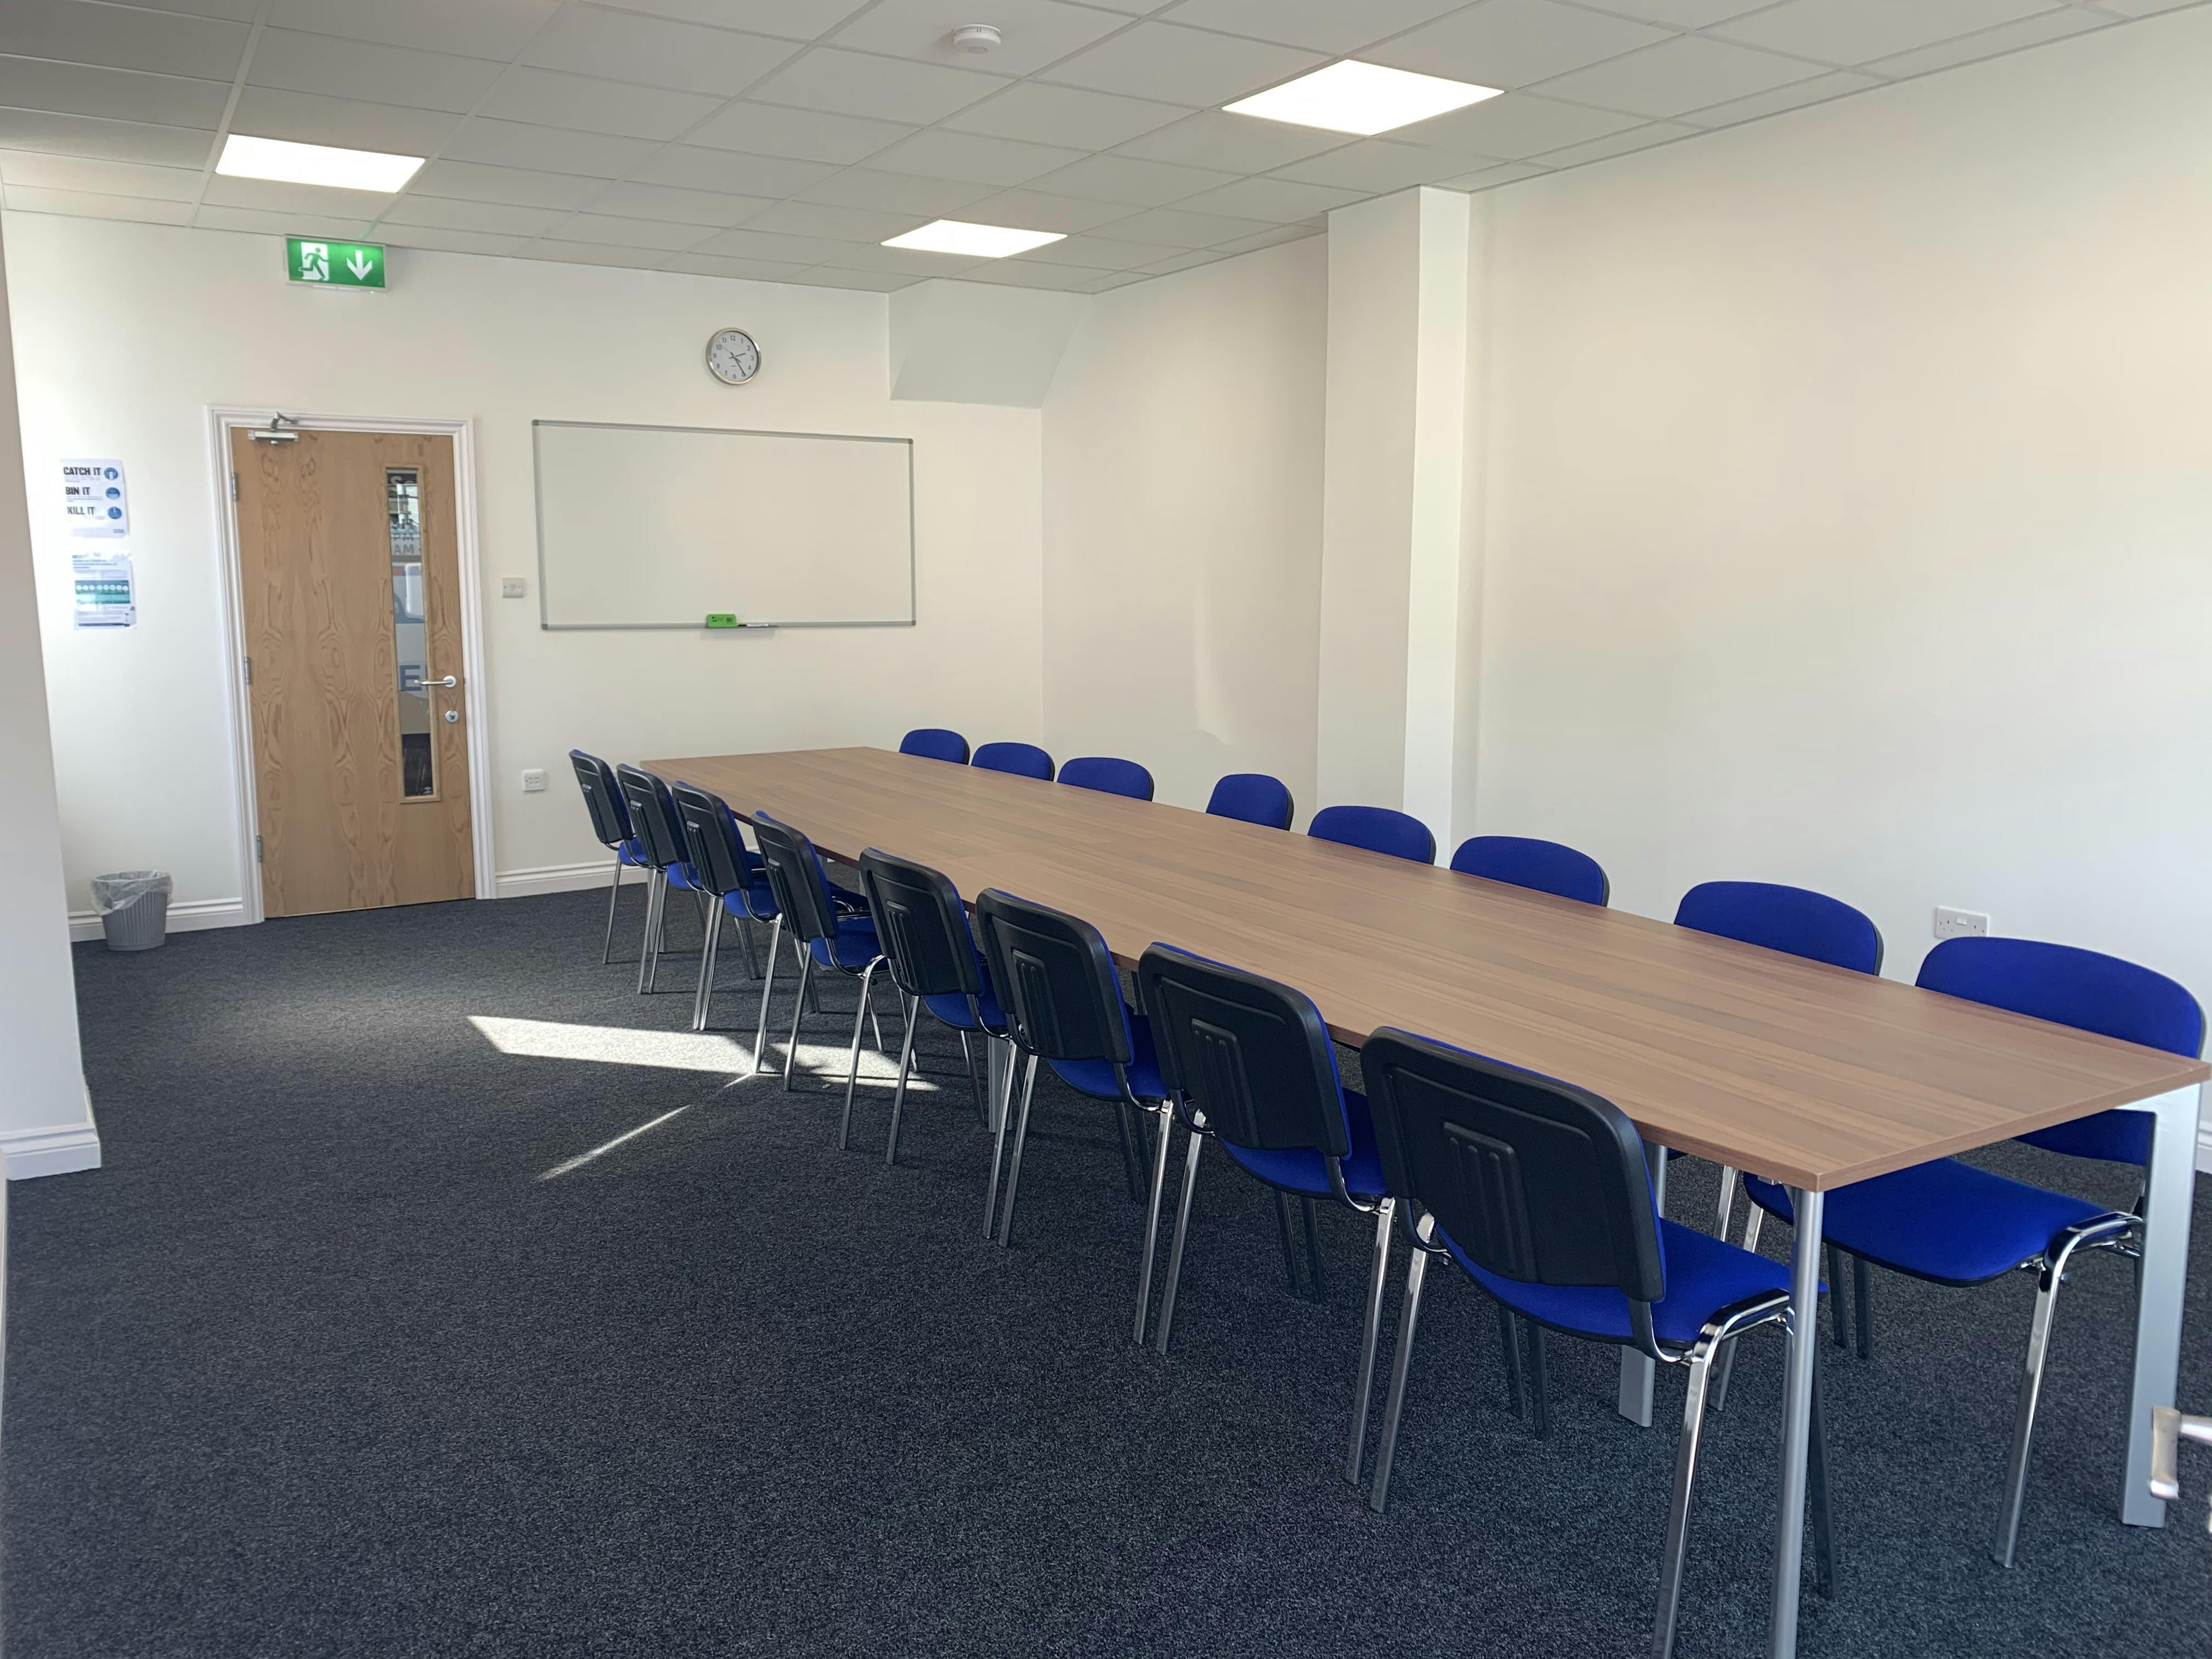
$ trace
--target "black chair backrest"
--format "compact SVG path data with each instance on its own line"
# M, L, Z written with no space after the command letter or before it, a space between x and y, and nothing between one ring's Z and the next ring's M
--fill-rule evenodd
M1388 1190L1425 1207L1466 1257L1486 1270L1520 1282L1568 1287L1613 1286L1638 1304L1664 1297L1663 1261L1643 1143L1632 1123L1616 1106L1585 1090L1387 1027L1371 1036L1362 1052L1362 1063ZM1649 1346L1648 1304L1634 1323Z
M909 996L979 995L983 988L980 962L960 894L948 878L934 869L871 848L863 853L860 864L862 889L877 927L879 945L896 987Z
M835 939L837 930L835 907L819 855L811 842L799 831L762 811L753 817L754 834L772 893L787 923L803 942Z
M1207 1127L1229 1143L1263 1150L1309 1150L1342 1158L1351 1152L1341 1087L1328 1032L1310 1000L1288 986L1156 943L1141 957L1138 970L1139 1000L1149 1018L1164 1080L1206 1118Z
M632 839L634 833L620 787L612 767L605 760L579 750L571 750L572 764L589 813L595 836L609 848L617 848Z
M686 863L687 858L682 830L667 785L656 775L632 765L621 764L615 769L629 811L633 831L647 864L658 871Z
M1048 1060L1104 1060L1126 1066L1133 1057L1132 1037L1115 967L1102 936L1095 927L1077 917L1015 897L990 888L977 896L975 915L988 967L1018 1047Z
M670 790L684 839L690 866L700 886L716 896L744 893L750 884L750 865L734 817L721 797L687 782L678 781Z

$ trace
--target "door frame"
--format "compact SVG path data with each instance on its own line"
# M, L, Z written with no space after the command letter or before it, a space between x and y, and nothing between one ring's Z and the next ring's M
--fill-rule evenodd
M495 898L497 888L491 821L491 782L473 419L387 418L287 412L283 418L303 430L446 435L453 444L464 684L471 810L471 836L477 898ZM254 850L258 829L250 696L246 678L241 565L237 508L230 486L232 434L239 429L266 428L280 411L269 406L208 405L207 417L222 586L221 635L228 710L229 757L240 837L238 853L244 924L266 920L261 880Z

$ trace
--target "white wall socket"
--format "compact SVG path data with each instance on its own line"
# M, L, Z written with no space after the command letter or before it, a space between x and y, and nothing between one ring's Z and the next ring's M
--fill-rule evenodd
M544 769L530 769L521 772L521 787L524 793L543 793L547 787L547 774Z
M1990 930L1990 917L1985 914L1948 907L1936 907L1934 912L1934 937L1939 940L1954 938L1986 936Z
M519 576L507 576L501 579L501 596L504 599L520 599L526 596L526 580Z

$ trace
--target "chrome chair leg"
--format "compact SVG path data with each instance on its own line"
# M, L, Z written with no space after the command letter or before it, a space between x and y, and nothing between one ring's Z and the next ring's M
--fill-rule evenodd
M1370 1486L1368 1506L1377 1515L1386 1512L1388 1495L1429 1255L1418 1247L1412 1253L1406 1281L1390 1384L1388 1394L1375 1476ZM1434 1218L1425 1215L1416 1229L1419 1240L1425 1244L1433 1238Z
M878 1053L888 1052L884 1042L879 1022L875 1010L868 997L867 988L864 980L861 999L861 1005L870 1025ZM855 1047L855 1071L857 1064L857 1042Z
M1526 1415L1527 1408L1522 1349L1518 1316L1502 1302L1496 1304L1500 1346L1506 1378L1509 1406L1516 1419Z
M763 1066L770 1000L775 971L778 946L781 941L783 926L782 918L779 915L773 924L765 975L763 979L755 1046L750 1078L758 1076Z
M1188 1227L1204 1137L1195 1129L1190 1130L1183 1178L1156 1339L1157 1351L1164 1356L1169 1352L1172 1321L1187 1239Z
M1172 1115L1164 1108L1152 1114L1156 1131L1150 1195L1141 1261L1133 1342L1140 1348L1144 1345L1172 1124Z
M783 1091L790 1091L795 1065L797 1040L805 1008L813 960L811 951L802 951L801 970L783 1070Z
M1735 1353L1736 1338L1731 1337L1724 1340L1719 1355L1711 1390L1711 1408L1717 1415L1723 1410ZM1766 1212L1755 1204L1751 1207L1741 1248L1756 1255Z
M1015 1130L1012 1160L1009 1167L1005 1208L1000 1225L999 1241L1002 1249L1010 1249L1012 1223L1015 1217L1018 1183L1038 1064L1037 1056L1031 1055L1026 1068L1018 1118Z
M646 917L640 958L637 994L647 994L651 988L649 969L657 963L656 932L665 892L665 877L658 870L649 872Z
M1012 1115L1012 1097L1018 1054L1009 1042L1003 1095L998 1114L991 1172L986 1202L984 1236L988 1241L995 1237L998 1194L1008 1123Z
M1724 1242L1729 1238L1738 1181L1738 1172L1734 1167L1723 1165L1720 1170L1716 1236Z
M752 934L754 923L750 916L738 918L737 931L745 953L750 978L759 980L762 971Z
M805 978L804 971L811 953L794 931L791 938L795 957L799 961L802 969L801 1000L807 1007L807 1012L818 1015L823 1012L818 993Z
M1824 1385L1820 1368L1815 1364L1812 1379L1808 1454L1808 1491L1814 1536L1816 1593L1825 1599L1833 1598L1837 1575L1837 1552L1828 1474L1827 1450L1825 1429Z
M870 994L874 973L884 959L879 957L870 961L862 975L860 988L859 1010L856 1014L850 1049L848 1084L840 1125L839 1148L840 1152L848 1150L850 1122L856 1086L863 1021L873 1013Z
M1144 1198L1138 1173L1139 1163L1129 1104L1124 1100L1115 1103L1114 1109L1124 1170L1127 1196L1131 1203L1141 1203Z
M1522 1318L1517 1322L1528 1338L1528 1374L1532 1428L1538 1440L1548 1440L1550 1425L1547 1346L1547 1334L1543 1326L1531 1319Z
M1346 1478L1356 1489L1361 1476L1366 1425L1370 1404L1381 1310L1386 1282L1395 1200L1384 1196L1376 1208L1376 1232L1370 1273L1360 1357L1356 1379Z
M1998 1564L2009 1570L2015 1565L2017 1540L2021 1518L2034 1424L2058 1293L2073 1253L2086 1239L2104 1234L2070 1228L2055 1254L2048 1255L2039 1277L2038 1296L2031 1326L1998 1528L1993 1554Z
M1873 1295L1870 1265L1864 1257L1852 1258L1854 1321L1857 1357L1863 1362L1873 1358L1872 1316Z
M692 1028L696 1031L704 1031L708 1027L719 939L722 931L720 922L720 910L718 901L716 913L704 930L698 981L696 990Z
M911 998L895 1088L884 1162L887 1167L895 1165L897 1142L902 1118L903 1099L906 1092L914 1050L917 1024L918 1000Z
M1683 1424L1662 1561L1662 1572L1653 1646L1654 1659L1671 1659L1681 1593L1690 1515L1703 1430L1714 1343L1700 1340L1688 1361Z
M1849 1295L1844 1272L1844 1252L1835 1243L1829 1243L1826 1249L1830 1308L1832 1340L1836 1347L1848 1349L1851 1346L1850 1328Z
M1273 1192L1274 1210L1285 1273L1286 1288L1294 1297L1301 1294L1295 1247L1292 1237L1290 1214L1290 1194L1276 1188Z
M1323 1264L1318 1240L1315 1202L1310 1195L1300 1200L1308 1270L1308 1298L1317 1304L1325 1303L1327 1295Z
M625 866L618 854L616 860L613 878L610 887L603 954L603 966L611 963L611 941L623 873Z
M989 1114L984 1082L978 1072L969 1032L963 1027L959 1032L964 1062L974 1092L981 1123L987 1130L989 1126ZM914 1012L914 1018L918 1020L918 1002Z

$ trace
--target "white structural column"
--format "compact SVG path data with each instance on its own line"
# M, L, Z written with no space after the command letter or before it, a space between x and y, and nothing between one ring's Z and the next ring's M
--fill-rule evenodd
M1480 542L1469 483L1471 200L1461 193L1425 186L1331 213L1316 806L1346 802L1400 807L1426 821L1446 849L1462 817L1476 663L1469 621L1480 598Z
M0 814L0 1153L10 1178L97 1167L100 1152L83 1083L67 916L57 798L25 487L11 340L6 310L4 252L0 252L0 779L6 780L7 806Z

